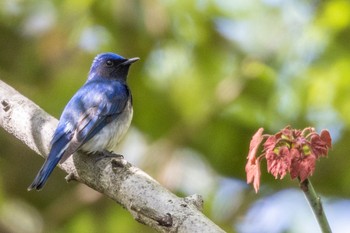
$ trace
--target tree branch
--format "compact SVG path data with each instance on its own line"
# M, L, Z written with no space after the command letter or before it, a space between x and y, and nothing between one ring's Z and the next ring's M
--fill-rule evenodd
M122 158L106 158L98 160L93 156L88 156L81 152L77 152L59 167L68 173L67 181L74 180L81 182L111 198L129 211L136 220L149 226L160 232L189 232L193 233L198 232L212 232L225 232L200 212L203 201L200 196L195 195L181 199L166 189L140 169L132 165ZM2 81L0 79L0 125L8 132L23 142L30 148L43 157L46 157L49 151L49 144L57 124L57 120L48 114L35 104Z

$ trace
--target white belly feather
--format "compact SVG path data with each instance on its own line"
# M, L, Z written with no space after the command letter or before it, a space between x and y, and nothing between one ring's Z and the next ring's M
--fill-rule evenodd
M106 150L110 151L114 151L118 144L126 133L131 123L132 118L133 114L133 110L130 101L129 101L126 107L126 110L115 119L103 128L80 148L83 149L81 150L91 153L93 152Z

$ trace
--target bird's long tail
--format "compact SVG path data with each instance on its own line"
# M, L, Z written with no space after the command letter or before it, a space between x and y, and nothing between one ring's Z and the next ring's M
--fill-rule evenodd
M59 157L54 157L56 158L52 159L49 157L48 158L43 165L32 183L28 188L28 191L33 190L31 189L41 190L45 184L50 175L53 171L60 159Z
M66 137L60 137L58 140L53 143L52 147L47 159L46 160L37 175L32 183L28 188L28 191L33 190L31 189L41 190L45 184L50 175L53 171L57 164L58 164L67 148L70 138Z

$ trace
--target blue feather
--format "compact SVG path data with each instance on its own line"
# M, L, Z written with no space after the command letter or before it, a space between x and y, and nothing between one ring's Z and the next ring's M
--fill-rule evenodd
M34 189L40 190L46 182L48 178L54 169L61 158L61 157L64 152L63 148L64 149L67 145L71 139L68 134L65 134L65 135L61 137L53 144L50 152L48 156L51 159L47 159L41 168L38 174L35 178L31 185L28 188L28 190Z

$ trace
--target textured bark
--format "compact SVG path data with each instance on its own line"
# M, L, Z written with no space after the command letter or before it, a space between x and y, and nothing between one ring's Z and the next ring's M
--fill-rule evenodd
M68 173L67 180L76 180L85 184L117 202L129 211L136 220L153 228L159 232L188 232L192 233L199 232L203 233L208 232L225 232L200 212L204 201L199 195L195 195L181 199L166 189L144 172L138 168L132 165L122 158L107 158L97 159L93 156L87 156L85 153L77 152L62 164L58 166ZM49 150L49 144L57 124L57 120L48 114L35 104L2 81L0 79L0 126L23 142L30 148L45 158Z

